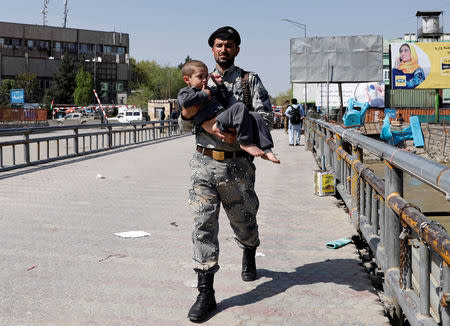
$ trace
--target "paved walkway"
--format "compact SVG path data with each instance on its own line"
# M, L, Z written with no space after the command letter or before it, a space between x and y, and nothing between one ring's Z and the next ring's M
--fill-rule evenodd
M0 280L0 325L190 325L186 313L196 297L195 276L191 268L191 239L192 220L187 207L187 192L190 173L188 163L193 151L194 138L190 136L143 146L0 174ZM304 150L304 146L287 147L287 135L277 129L273 133L281 166L257 159L257 189L261 204L258 216L262 244L258 250L257 265L260 278L256 282L245 283L240 280L241 251L235 244L225 214L220 216L221 269L216 275L215 287L218 310L205 324L212 325L387 325L388 321L369 280L359 263L355 247L350 245L334 251L324 248L327 241L355 234L349 219L333 197L320 197L313 195L312 174L316 167L311 153ZM142 230L151 233L150 237L131 239L120 238L113 233L127 230Z

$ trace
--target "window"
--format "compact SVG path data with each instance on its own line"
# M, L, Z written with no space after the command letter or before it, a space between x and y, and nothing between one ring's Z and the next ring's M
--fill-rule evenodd
M117 47L116 52L117 54L121 55L125 54L125 47Z
M385 84L388 85L390 84L390 73L389 69L383 69L383 79Z
M126 112L126 116L132 116L133 114L133 112Z
M41 41L37 42L38 44L38 50L43 51L48 51L50 48L50 42L48 41Z
M121 92L124 90L124 83L122 82L116 82L116 91Z
M76 44L74 43L64 43L64 51L68 51L70 53L75 53L77 52L76 48Z
M109 83L105 82L102 82L101 85L101 90L103 91L107 91L109 87Z
M106 54L114 54L114 47L112 46L104 46L103 49L103 53Z
M61 49L61 42L54 42L54 49L55 51L59 51L60 53Z
M0 47L4 47L5 42L4 38L0 38Z
M28 50L33 50L34 46L35 46L35 42L32 40L27 40L27 46Z
M140 116L140 112L138 111L136 112L134 112L133 115L136 116Z
M80 53L83 54L93 54L94 52L94 46L91 44L80 44Z

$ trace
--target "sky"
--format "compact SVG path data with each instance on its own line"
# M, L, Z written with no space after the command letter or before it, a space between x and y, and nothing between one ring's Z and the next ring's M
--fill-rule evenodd
M188 54L191 58L204 61L210 69L214 69L214 61L207 40L212 32L222 26L232 26L238 30L242 38L241 48L235 64L247 70L257 72L272 97L290 89L290 38L304 37L304 29L282 20L284 18L306 25L307 37L315 37L357 35L381 35L385 38L392 39L401 37L406 33L415 33L417 28L416 11L444 11L444 32L450 33L450 25L447 16L450 11L450 0L413 0L403 1L381 0L376 1L344 0L339 1L333 0L229 0L225 1L185 0L98 0L94 1L82 0L68 0L68 14L67 27L74 28L121 32L130 34L130 56L138 60L147 60L154 61L163 66L168 65L175 66L183 62ZM43 19L42 12L44 0L0 0L0 21L42 25ZM48 7L47 26L62 26L63 20L64 0L50 0Z

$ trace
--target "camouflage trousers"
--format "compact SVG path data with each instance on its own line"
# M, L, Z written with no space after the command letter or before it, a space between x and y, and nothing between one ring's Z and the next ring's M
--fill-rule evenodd
M258 198L254 190L255 176L255 166L248 157L241 157L218 161L200 153L195 153L190 163L192 171L191 180L191 188L189 194L189 205L191 206L194 218L194 230L192 236L194 247L194 253L195 269L218 271L219 245L218 238L219 224L218 220L221 202L226 213L238 244L241 248L250 247L257 247L259 243L258 227L256 217L259 205Z

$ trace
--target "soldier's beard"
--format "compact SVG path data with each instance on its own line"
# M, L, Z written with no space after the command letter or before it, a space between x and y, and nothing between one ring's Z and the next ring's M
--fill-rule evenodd
M227 59L222 61L218 59L216 61L217 64L223 71L231 67L234 63L234 58L229 58Z

